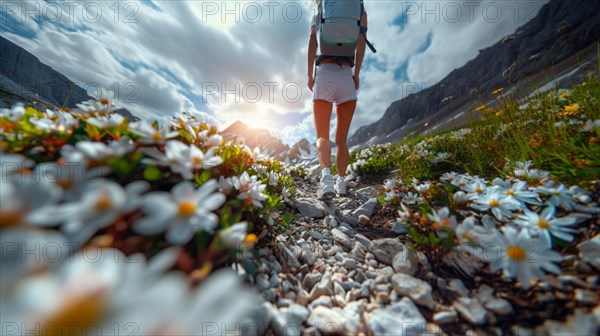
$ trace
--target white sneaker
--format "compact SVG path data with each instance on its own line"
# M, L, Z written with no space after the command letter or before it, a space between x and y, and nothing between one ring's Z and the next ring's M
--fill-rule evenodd
M345 177L337 176L337 177L334 188L338 195L346 195L347 192L346 187L346 182Z
M328 174L323 174L320 179L319 199L324 200L328 200L332 199L335 195L334 182L334 178L332 175Z

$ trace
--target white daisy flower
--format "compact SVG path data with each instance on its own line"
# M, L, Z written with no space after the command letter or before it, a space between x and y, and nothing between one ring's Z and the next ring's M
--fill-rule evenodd
M85 115L97 114L102 113L106 113L110 111L111 107L108 101L102 101L91 100L75 105L78 107L72 111L75 113Z
M491 188L497 190L503 193L509 198L514 200L519 203L521 208L524 208L526 203L534 205L542 205L538 200L539 195L535 192L530 190L527 186L527 182L518 180L515 183L506 188L502 186L496 185Z
M167 126L159 126L157 130L149 123L144 121L140 121L129 125L129 130L140 137L137 141L143 144L157 144L162 145L168 140L173 138L177 136L178 132L169 130L171 129Z
M454 203L458 206L463 206L469 203L471 200L465 192L461 191L456 191L458 192L454 193L453 198Z
M470 181L460 188L467 193L467 197L470 199L475 199L479 197L485 192L487 188L485 184L480 180L479 179L475 179L471 181Z
M184 308L190 308L190 297L198 299L190 288L184 275L179 272L165 273L175 262L179 253L177 249L167 249L152 258L148 264L142 255L136 254L127 257L121 252L115 249L96 249L89 251L79 251L55 269L33 276L27 277L11 290L11 295L2 304L13 309L3 311L2 322L18 325L25 330L44 330L47 334L55 331L60 334L88 334L92 329L94 334L127 334L133 329L143 335L159 334L165 326L181 320L181 314Z
M569 191L575 199L581 203L585 204L593 202L592 201L592 199L588 192L581 188L581 187L574 185L569 188Z
M217 183L214 179L208 181L196 190L191 182L184 181L178 184L172 189L171 193L161 192L152 192L145 196L141 208L147 216L137 221L132 228L137 232L146 235L155 234L167 230L166 238L171 244L182 245L190 241L196 231L211 230L218 226L219 217L211 211L220 207L226 200L224 195L216 191Z
M273 171L272 171L268 173L268 183L273 186L277 185L279 178L280 177L278 173Z
M461 244L472 245L477 243L481 244L489 241L493 238L495 229L491 229L487 226L481 226L477 225L477 220L473 215L464 219L456 228L456 235L461 243Z
M426 182L421 184L415 185L414 184L414 188L420 193L423 194L427 192L430 188L431 187L431 183L430 182Z
M512 199L507 197L499 191L495 190L491 190L490 192L482 194L478 197L473 199L473 203L471 206L476 209L481 211L485 211L490 210L495 217L499 220L501 220L512 215L512 210L515 210L519 208L519 203Z
M573 234L577 234L577 230L568 227L576 224L577 218L568 216L560 218L555 217L556 209L553 205L546 208L539 214L535 212L525 209L523 215L519 214L514 222L529 230L534 236L539 236L541 240L546 246L551 247L552 244L551 235L563 240L570 242L574 239Z
M411 209L407 207L404 203L400 203L401 209L398 210L398 213L400 217L399 220L403 222L404 222L409 219L412 213Z
M104 161L109 158L122 157L130 153L135 149L135 145L131 139L124 137L117 141L111 141L108 145L102 142L90 141L80 141L75 144L75 148L79 151L84 154L86 158L92 161Z
M572 211L576 205L576 201L573 196L569 189L568 189L562 184L558 185L558 186L553 183L548 183L540 187L533 189L540 193L551 197L546 201L550 204L556 207L562 206L566 211Z
M53 184L43 180L39 181L24 179L5 179L4 175L0 182L0 228L5 228L15 226L22 224L30 224L38 220L42 220L46 221L49 219L43 215L44 211L48 209L54 209L55 204L62 198L62 190Z
M392 190L396 187L397 183L397 180L395 179L388 179L384 181L384 185L383 186L385 190L385 192L388 192Z
M281 193L281 197L287 202L291 201L290 200L289 197L291 197L291 193L288 187L283 187Z
M44 230L32 227L19 226L9 227L4 226L4 222L0 222L2 225L0 237L0 246L2 246L2 257L0 277L0 290L4 293L8 293L26 276L38 273L41 271L59 264L73 252L74 246L69 243L61 232L54 230ZM0 316L2 313L2 303L0 303ZM3 294L3 301L6 297ZM0 319L4 320L4 315Z
M169 166L171 170L175 173L181 174L184 179L189 180L193 179L193 171L199 169L206 169L214 167L224 162L221 157L214 155L214 147L204 153L199 148L192 144L189 146L177 140L169 140L166 144L166 148L164 154L155 148L143 148L143 152L155 159L148 161L154 162L160 165Z
M77 199L81 197L80 193L83 186L89 183L96 183L101 177L110 173L110 168L106 167L96 167L88 169L88 165L87 161L82 153L76 150L70 145L66 145L60 150L63 155L63 160L59 162L44 162L39 164L34 168L33 177L34 181L45 181L53 183L60 186L65 192L65 200Z
M402 202L406 203L407 204L416 204L422 201L424 199L420 195L416 193L408 192L403 198Z
M269 197L263 193L266 187L266 186L257 180L257 175L249 176L246 171L240 176L234 179L234 185L239 191L238 199L242 200L245 206L253 205L261 209L263 206L261 202Z
M450 211L448 207L443 207L439 212L434 209L432 214L427 215L429 219L433 222L433 226L436 231L441 238L445 238L449 235L447 232L439 231L443 228L454 231L457 225L456 219L454 215L450 215Z
M0 109L0 118L4 117L8 119L12 122L16 122L20 120L25 113L26 111L24 105L21 103L16 103L11 109L1 108Z
M440 180L442 182L450 183L456 179L457 175L457 173L455 172L447 172L441 175Z
M97 183L85 185L82 191L82 197L78 201L66 203L40 213L39 218L34 224L45 226L54 225L61 223L61 230L71 242L76 242L82 244L89 240L95 233L115 222L121 215L134 209L140 205L140 195L151 187L148 182L144 181L133 182L124 188L119 184L108 180L101 180Z
M266 173L267 171L267 167L261 164L254 163L253 166L253 168L257 173L258 174Z
M389 201L394 200L397 196L395 189L389 189L389 191L386 191L386 195L384 199L387 201Z
M222 145L223 141L223 137L219 134L208 135L210 131L208 130L203 130L196 135L196 138L200 140L204 146L213 147L217 147ZM191 130L190 133L192 133Z
M581 132L590 132L596 129L600 128L600 119L595 119L597 120L587 120L583 126L578 130Z
M74 118L70 113L60 112L55 112L56 118L36 118L32 117L28 120L38 128L44 130L48 132L63 132L74 128L79 126L79 119Z
M225 178L222 176L219 177L218 186L218 190L225 195L227 195L230 193L234 186L234 182L232 178L231 177Z
M86 122L95 126L102 129L109 128L113 128L121 125L125 121L125 117L116 113L114 113L107 116L100 116L88 118Z
M35 163L34 161L20 154L4 153L0 151L0 171L3 182L6 176L17 174L21 173L25 169L33 167Z
M438 153L429 161L434 164L435 164L443 161L447 159L451 156L451 153L443 152L439 153Z
M450 181L451 184L457 187L462 188L470 181L468 176L460 174L460 175Z
M492 184L493 188L495 186L500 187L503 189L507 189L511 188L513 184L509 181L505 179L499 178L498 177L493 179Z
M247 233L247 221L242 221L244 222L237 223L219 231L218 235L222 242L227 246L233 246L240 247L244 241Z
M502 269L504 277L512 279L516 277L519 281L522 288L527 289L532 281L537 281L545 279L544 271L550 272L556 274L561 274L561 269L553 263L564 260L561 255L536 239L532 239L527 230L519 230L506 225L503 229L503 234L496 233L494 243L487 245L480 257L485 261L490 263L490 268L493 273Z
M275 220L276 219L280 217L280 213L277 211L271 209L267 209L267 221L269 225L273 225Z

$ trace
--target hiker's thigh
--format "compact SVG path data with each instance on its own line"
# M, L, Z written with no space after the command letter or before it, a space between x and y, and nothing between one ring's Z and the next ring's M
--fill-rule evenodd
M341 145L345 145L347 139L348 133L353 116L356 106L358 100L351 100L341 104L336 105L337 124L336 135L336 144Z
M330 122L332 110L332 103L321 99L313 100L313 112L316 130L317 134L317 138L322 138L329 139L329 134Z

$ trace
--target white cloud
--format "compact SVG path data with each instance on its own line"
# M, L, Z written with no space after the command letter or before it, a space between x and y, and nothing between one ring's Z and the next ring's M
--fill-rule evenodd
M258 2L243 1L233 2L210 1L189 1L119 2L118 14L114 2L80 1L70 8L63 6L63 12L57 20L58 7L42 1L23 1L21 6L41 9L37 12L19 13L7 12L35 33L35 37L23 36L7 31L3 35L23 47L72 80L92 89L91 83L98 83L104 96L115 96L122 105L141 117L164 118L184 110L198 114L208 113L225 125L239 118L251 125L273 129L286 143L291 144L305 136L313 143L315 136L312 114L312 95L306 87L306 49L309 21L312 14L308 1ZM545 1L533 1L527 8L522 2L390 1L366 0L365 5L369 15L369 38L380 51L374 55L367 50L366 64L362 72L358 106L350 132L381 117L390 103L404 96L407 82L424 83L428 87L476 55L477 50L492 44L530 19ZM303 113L307 115L299 124L296 117L287 126L281 126L282 116ZM459 5L463 11L461 19L451 23L453 5ZM406 10L408 21L400 26L392 23ZM406 66L405 78L394 78L394 73L402 65ZM497 3L503 11L497 22L491 22ZM425 50L419 50L430 35L432 44ZM423 18L424 5L433 12ZM472 16L466 11L468 2L474 9ZM224 94L221 89L234 90L236 94ZM235 13L222 11L236 8L240 10Z

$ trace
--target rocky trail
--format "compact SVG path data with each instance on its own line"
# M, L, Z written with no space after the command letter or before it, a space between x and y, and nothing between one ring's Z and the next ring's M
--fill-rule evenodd
M256 327L251 333L275 335L474 335L593 334L600 317L598 305L592 314L574 310L576 306L597 306L599 276L595 275L579 277L565 274L552 279L546 287L524 293L506 283L491 283L482 273L471 277L450 267L438 268L432 265L424 254L410 251L405 243L408 239L403 227L395 222L395 210L378 204L376 196L381 184L375 181L363 182L356 176L348 176L348 195L327 202L316 200L318 182L314 179L297 181L298 197L292 202L298 212L288 231L276 236L269 252L256 259L256 274L249 277L265 300L251 324ZM551 321L551 316L573 316L566 321Z

